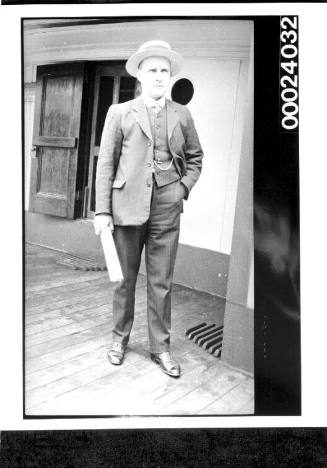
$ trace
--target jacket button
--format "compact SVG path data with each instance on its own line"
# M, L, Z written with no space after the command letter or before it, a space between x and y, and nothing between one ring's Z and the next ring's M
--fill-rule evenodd
M147 187L151 187L151 183L149 182L147 182Z
M148 142L148 146L151 146L152 143L150 139Z
M149 161L147 164L148 167L151 167L152 165L151 161L150 163Z

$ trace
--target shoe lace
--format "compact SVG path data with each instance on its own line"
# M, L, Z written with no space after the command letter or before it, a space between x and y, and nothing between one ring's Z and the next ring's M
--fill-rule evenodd
M163 352L162 354L162 358L166 363L168 365L172 367L176 367L176 365L169 352Z

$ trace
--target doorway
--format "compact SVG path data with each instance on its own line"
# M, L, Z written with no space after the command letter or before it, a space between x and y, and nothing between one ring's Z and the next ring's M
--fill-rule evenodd
M127 73L124 64L106 64L96 65L94 77L94 88L93 107L91 129L88 172L87 177L87 184L85 189L83 217L89 218L93 218L95 210L95 186L96 172L102 132L108 109L112 104L125 102L132 99L140 94L140 89L138 81Z

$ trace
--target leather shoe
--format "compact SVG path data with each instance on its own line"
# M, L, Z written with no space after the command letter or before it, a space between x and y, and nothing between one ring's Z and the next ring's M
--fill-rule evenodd
M108 352L108 358L111 364L116 365L121 365L123 361L125 352L125 346L118 342L114 342L111 348Z
M180 367L178 363L173 359L168 351L167 352L157 353L151 353L151 357L152 361L159 365L162 371L170 376L175 377L180 377Z

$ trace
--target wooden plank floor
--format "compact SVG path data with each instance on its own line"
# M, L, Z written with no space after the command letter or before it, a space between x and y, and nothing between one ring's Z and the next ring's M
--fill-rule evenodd
M251 414L254 409L254 390L253 377L230 367L209 354L185 337L185 330L204 321L215 323L220 326L223 322L224 301L216 296L175 285L173 289L173 302L172 351L181 364L182 374L180 379L173 379L161 372L149 358L147 336L145 278L140 275L137 282L135 319L130 341L123 365L118 367L110 365L105 354L111 343L111 308L113 285L108 282L107 272L77 271L56 262L62 254L55 251L26 243L25 334L25 406L27 415L59 416L80 415L196 415Z

